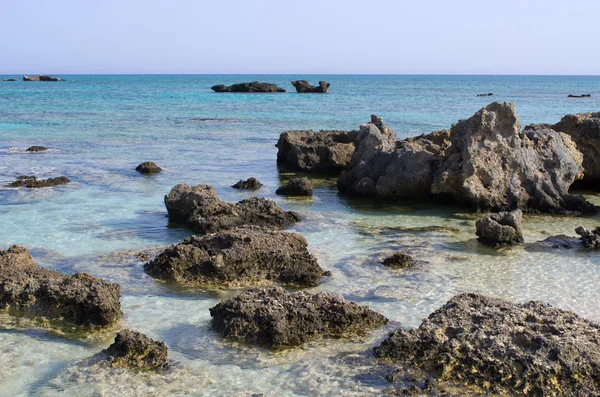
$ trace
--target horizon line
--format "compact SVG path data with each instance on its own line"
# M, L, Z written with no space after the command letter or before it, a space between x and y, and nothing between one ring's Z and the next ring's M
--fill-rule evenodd
M516 74L504 73L498 74L472 73L127 73L129 72L121 73L8 73L0 72L0 76L7 76L11 75L28 76L45 75L70 76L131 76L135 75L140 76L230 76L292 76L296 75L313 76L321 76L325 75L334 76L496 76L519 77L600 77L600 74Z

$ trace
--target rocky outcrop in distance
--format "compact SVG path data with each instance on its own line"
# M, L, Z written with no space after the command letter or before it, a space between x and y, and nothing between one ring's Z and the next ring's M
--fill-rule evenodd
M115 367L121 367L138 370L152 371L166 369L169 367L167 346L162 342L154 340L141 333L127 329L119 331L113 343L100 354L106 355L106 359L110 366Z
M241 180L234 184L232 187L237 189L250 190L256 190L260 189L263 185L257 178L251 177L246 180Z
M234 204L220 200L212 186L205 185L192 186L181 184L172 188L169 194L165 196L165 203L170 220L184 224L191 229L200 233L210 233L233 228L247 226L258 226L279 229L287 227L301 220L299 215L291 211L284 211L273 201L262 198L250 198Z
M218 232L200 237L194 236L168 248L144 266L144 271L155 278L184 285L231 286L247 286L276 283L301 287L318 286L322 277L327 274L318 264L316 258L308 251L306 239L300 234L268 230L260 228L244 228Z
M313 294L302 292L289 293L279 287L252 289L233 298L222 302L210 309L213 329L225 338L275 348L297 346L320 337L339 337L362 334L369 330L387 323L387 319L382 315L372 311L368 307L345 301L342 297L324 292Z
M15 82L19 80L16 78L7 78L2 80L4 82Z
M162 168L157 165L153 162L143 162L136 167L136 171L137 171L143 174L154 174L158 173L162 171Z
M286 184L281 186L276 190L276 194L280 195L293 196L312 196L313 192L313 182L306 177L300 178L294 178L289 180Z
M481 93L476 95L478 96L476 97L489 97L495 95L492 93Z
M28 250L20 246L12 246L8 249L0 252L0 308L7 308L12 311L25 313L53 320L58 320L86 327L104 327L112 325L119 320L121 314L120 305L120 286L116 284L111 284L101 279L97 279L86 273L79 273L72 275L65 275L58 272L38 267L34 262Z
M584 98L591 97L591 94L585 94L577 95L569 94L568 97L571 98Z
M294 87L298 93L326 93L330 87L330 83L323 81L319 81L319 85L315 87L311 85L305 80L298 80L290 82Z
M511 212L503 212L489 215L476 221L476 232L479 242L494 247L506 245L515 245L524 243L521 226L522 222L522 211L518 209Z
M48 149L47 147L35 145L26 149L26 152L38 152L47 151Z
M53 82L64 81L63 79L57 77L46 75L38 75L36 76L23 76L23 81L49 81Z
M410 330L401 329L391 334L375 351L376 356L398 364L400 373L413 370L419 373L415 377L418 392L439 393L449 385L454 389L463 387L466 394L553 396L587 396L600 394L600 325L588 321L571 312L558 309L546 303L535 301L519 304L471 293L464 293L456 296L422 322L419 328Z
M254 82L242 83L229 86L221 85L216 85L211 87L212 90L219 93L227 92L242 93L279 93L286 92L285 89L279 87L275 84L265 83L261 83L256 81Z
M39 188L56 186L63 185L67 184L71 182L68 178L62 176L54 178L42 179L38 179L34 176L19 176L16 180L7 185L7 187L14 188L20 187L35 188Z

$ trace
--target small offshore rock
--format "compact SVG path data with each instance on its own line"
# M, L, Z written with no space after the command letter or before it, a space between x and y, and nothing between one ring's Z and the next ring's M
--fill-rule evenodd
M158 173L162 171L162 168L161 168L153 162L143 162L136 167L136 171L137 171L143 174L153 174Z
M319 86L316 87L311 85L305 80L298 80L290 82L295 88L298 93L326 93L330 87L330 83L323 81L319 81Z
M48 148L43 146L34 146L36 145L32 146L25 150L28 152L39 152L48 150Z
M286 185L281 186L276 190L276 194L290 196L312 196L313 192L313 182L306 177L301 178L294 178L288 181Z
M502 212L495 214L489 215L476 221L476 233L479 242L495 247L505 245L515 245L524 243L521 226L522 222L522 211L519 209L509 212Z
M7 187L15 188L18 187L36 188L49 187L67 184L67 183L71 183L69 179L63 176L52 178L47 179L39 180L34 176L19 176L16 180L7 185Z
M400 329L391 334L375 351L375 356L398 363L401 369L422 371L430 385L443 387L444 383L457 387L477 387L481 392L467 394L579 396L600 395L600 325L584 319L571 312L558 309L546 303L535 301L519 304L472 293L463 293L456 296L422 322L419 328L408 330Z
M482 94L477 94L477 97L487 97L495 95L492 93L480 93Z
M279 87L275 84L265 83L260 83L257 81L253 82L236 84L230 86L220 85L216 85L210 88L214 91L219 93L224 92L236 92L253 93L257 92L264 93L279 93L286 92L285 89Z
M116 284L111 284L85 273L77 273L73 275L65 275L58 272L38 267L26 248L15 245L4 251L0 251L0 308L7 308L17 311L23 311L49 319L60 320L83 326L98 326L102 327L111 325L117 321L121 315L120 304L120 286Z
M168 358L168 347L162 342L153 340L145 335L128 329L125 329L118 332L113 343L106 349L102 353L106 354L109 364L114 367L122 367L141 370L153 370L166 369L169 367Z
M571 98L580 98L591 97L591 94L585 94L577 95L569 94L568 97Z
M383 325L388 321L384 316L354 302L348 302L339 296L323 292L312 294L304 292L289 293L280 287L252 289L226 301L222 301L210 310L213 329L226 338L275 348L296 346L320 337L339 337L362 334L367 330Z
M16 78L5 78L7 79L3 79L2 81L7 82L14 82L19 80Z
M245 180L241 180L236 183L236 184L232 185L232 187L238 189L253 190L257 190L261 187L263 186L257 178L252 177Z
M226 202L220 200L212 186L208 185L189 186L183 183L172 188L171 192L165 196L165 204L171 221L182 223L199 233L208 233L245 226L259 226L278 229L287 227L301 220L300 216L294 212L282 210L275 202L262 198L250 198L234 204Z
M260 228L244 228L218 232L200 237L194 236L168 248L144 266L145 272L155 278L186 285L250 286L260 284L277 282L283 284L303 287L319 285L322 277L326 274L318 264L316 259L308 250L306 240L301 234L267 230Z
M23 76L23 81L55 81L55 82L59 81L63 81L62 79L57 77L46 75L39 75L35 76Z
M395 253L389 257L385 258L382 263L386 266L393 268L404 268L411 267L415 266L416 262L414 258L408 254L402 251Z

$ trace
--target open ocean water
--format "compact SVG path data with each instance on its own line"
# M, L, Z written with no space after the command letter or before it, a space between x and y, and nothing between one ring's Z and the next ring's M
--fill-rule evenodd
M313 199L295 199L275 196L275 189L291 174L277 170L275 144L281 132L293 129L355 129L376 113L402 138L450 127L456 120L467 118L491 101L514 101L523 126L532 123L555 123L566 114L600 110L600 77L550 76L512 76L222 75L72 75L64 82L0 82L0 186L6 185L20 175L44 177L67 176L73 183L55 188L31 189L0 188L0 250L17 243L30 249L38 265L69 273L84 271L122 285L123 325L165 342L177 367L167 374L155 375L103 370L80 363L109 345L114 335L77 339L39 329L27 330L0 318L0 396L196 395L227 396L242 392L263 393L267 396L345 395L367 396L384 394L389 385L374 368L368 351L396 327L412 327L458 292L473 291L516 301L543 300L600 322L600 258L595 254L571 252L529 252L520 247L492 251L476 242L474 222L481 215L466 213L462 208L424 203L387 203L339 196L333 178L318 178ZM392 323L359 339L318 341L299 348L278 352L226 342L210 330L209 308L238 291L170 288L147 277L134 252L166 246L192 234L188 230L169 225L162 197L177 183L213 185L222 199L234 202L253 195L274 199L284 209L298 211L306 219L289 230L304 234L323 268L334 273L320 287L309 290L335 292L386 315ZM525 240L531 242L556 234L574 235L575 226L600 226L600 217L524 216ZM281 94L216 94L209 87L255 80L275 83L289 91ZM407 270L389 270L378 262L384 255L403 248L421 260L423 265ZM295 94L290 79L325 80L333 84L327 95ZM234 182L254 176L266 186L252 194L230 188ZM134 169L142 161L154 161L165 170L156 176L141 176ZM52 150L34 154L24 152L31 145L44 145ZM591 98L567 98L567 94L592 94ZM600 205L600 195L586 194L590 200ZM443 226L434 231L414 229L425 226ZM492 91L494 97L476 97Z

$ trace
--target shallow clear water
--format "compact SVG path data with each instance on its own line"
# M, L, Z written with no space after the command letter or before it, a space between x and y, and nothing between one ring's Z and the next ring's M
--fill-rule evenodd
M227 76L63 76L69 80L62 83L0 82L0 186L20 175L67 176L74 182L62 187L29 190L0 188L0 250L17 243L32 249L37 264L69 273L83 271L122 284L123 325L168 343L170 357L178 364L172 372L162 375L132 375L125 371L108 371L90 363L89 358L111 343L111 336L78 340L39 330L27 330L5 324L0 333L0 395L234 395L239 392L259 392L268 395L379 395L389 386L373 366L367 349L378 344L388 332L400 326L413 327L457 292L474 291L517 301L541 299L599 322L600 258L595 254L570 251L534 252L519 247L494 251L476 243L473 224L480 215L466 213L460 208L428 204L395 204L346 198L337 193L334 179L320 179L312 199L286 199L273 194L286 174L280 174L275 163L277 137L288 129L352 129L368 121L371 113L378 114L401 138L448 127L493 100L515 101L522 124L558 121L564 114L600 110L600 77L432 76ZM176 183L213 184L222 199L234 202L253 194L271 198L284 208L299 211L306 219L291 229L306 236L322 267L334 273L322 286L312 289L340 293L348 299L368 305L393 320L388 326L353 340L325 340L281 353L225 342L210 331L208 309L237 291L174 290L147 277L132 250L155 250L190 235L186 229L169 226L162 198ZM288 90L290 80L307 77L313 83L322 78L333 84L328 95L268 94L214 94L209 86L256 80L274 82ZM525 236L527 243L560 233L574 235L575 226L598 226L600 217L558 217L526 215ZM378 263L382 256L400 248L412 252L422 263L410 270L389 270ZM236 181L253 175L266 185L257 193L240 192L228 187ZM134 166L145 160L156 161L165 171L152 177L138 175ZM24 152L31 145L49 146L51 151L33 154ZM418 231L410 228L435 225L446 227L436 231ZM570 94L591 93L591 98L569 99ZM491 98L474 96L485 91L497 94ZM600 196L588 195L590 199L600 205Z

